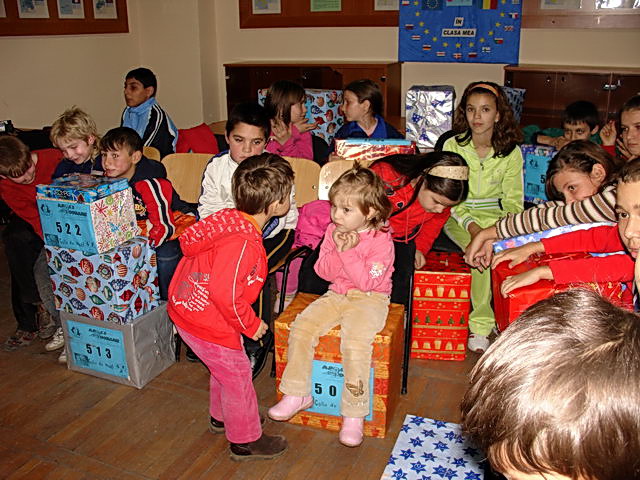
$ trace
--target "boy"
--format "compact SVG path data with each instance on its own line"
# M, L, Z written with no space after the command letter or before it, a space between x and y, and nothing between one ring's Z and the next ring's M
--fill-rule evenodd
M531 307L501 335L475 366L470 375L470 385L461 404L463 430L486 454L493 468L512 480L589 480L640 479L640 382L640 319L637 315L617 308L593 292L582 289L574 289L544 300Z
M194 211L186 202L182 201L168 180L165 167L159 162L144 157L142 153L143 146L141 137L132 129L127 127L118 127L106 132L100 143L102 159L100 168L107 177L128 179L133 191L135 213L143 235L148 236L150 243L156 250L160 297L166 301L170 279L182 255L177 238L184 229L195 222Z
M46 269L44 278L36 278L34 268L39 256L44 252L41 226L36 201L36 185L51 183L52 175L61 159L60 150L49 149L30 152L27 146L14 136L0 136L0 196L13 212L12 218L5 228L2 234L11 277L12 308L18 325L16 332L4 344L3 348L8 351L28 345L38 336L43 339L51 337L56 329L55 321L48 312L55 312L53 297L40 299L38 286L50 283ZM51 302L43 307L41 302Z
M207 166L203 175L202 188L198 209L199 217L202 219L224 208L231 208L235 206L231 190L231 180L234 172L245 159L263 153L270 133L270 121L265 109L256 103L243 103L234 107L226 124L225 138L230 149L212 158ZM292 189L291 207L284 217L273 217L262 231L263 241L268 257L268 267L272 268L291 248L294 238L293 233L297 223L298 213L294 201L294 193ZM254 376L258 374L263 367L273 338L270 332L260 346L251 340L245 341L245 347L254 365ZM271 289L266 288L260 297L256 307L256 313L262 318L267 320L271 319Z
M53 124L50 133L50 138L52 142L62 153L64 157L53 174L53 179L68 174L102 174L94 170L94 160L98 154L98 147L99 137L95 123L89 115L80 109L74 106L61 114Z
M158 104L155 97L157 92L157 79L153 72L147 68L139 67L127 73L124 86L124 97L127 106L123 112L121 120L121 126L133 128L142 138L144 146L151 146L158 149L162 158L169 154L174 153L178 135L178 131L172 120Z
M203 219L188 229L180 239L185 255L178 267L171 283L168 310L182 338L210 370L210 429L216 433L225 433L230 444L231 458L237 460L268 459L281 455L287 448L287 441L281 436L267 436L262 433L250 362L243 351L241 334L258 341L269 328L252 310L251 305L259 295L268 274L267 260L262 243L261 231L271 218L284 215L289 209L290 195L293 184L293 172L288 162L276 155L265 153L245 160L233 173L231 189L236 208L225 208Z
M558 150L568 143L575 140L590 140L599 143L600 139L596 135L599 129L599 113L596 106L592 103L587 101L577 101L568 105L564 111L562 121L562 130L552 128L534 132L526 143L540 144L553 146ZM536 126L530 126L525 130L529 130Z
M617 138L617 132L614 120L610 122L602 129L601 135L603 139L603 146L610 154L615 155L616 146L620 151L621 155L626 161L640 157L640 95L635 95L625 102L620 111L620 126L621 132L620 139Z

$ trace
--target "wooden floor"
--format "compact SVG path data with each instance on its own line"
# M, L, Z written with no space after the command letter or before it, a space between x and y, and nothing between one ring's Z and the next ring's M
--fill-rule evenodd
M171 367L141 390L70 371L57 363L58 352L45 353L43 340L15 352L0 351L0 479L239 479L378 479L383 471L405 414L409 413L450 421L459 421L458 405L465 387L465 377L478 356L470 354L465 362L412 361L408 395L401 397L386 439L366 439L361 447L352 449L339 445L336 433L268 421L264 431L286 435L290 445L288 452L276 460L237 463L229 460L227 443L223 435L214 435L208 432L208 373L203 365L182 361ZM6 260L0 251L0 337L2 341L15 330L15 322L11 314ZM261 407L268 407L275 402L275 385L266 368L255 384Z

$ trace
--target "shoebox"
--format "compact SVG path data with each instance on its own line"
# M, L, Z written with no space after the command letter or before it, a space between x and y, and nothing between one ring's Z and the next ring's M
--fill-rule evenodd
M439 479L482 480L485 474L484 461L486 455L463 436L459 424L411 415L406 415L387 464L380 480L395 480L399 479L410 480Z
M522 152L523 160L523 173L524 201L537 204L543 203L548 201L545 188L546 174L548 166L551 160L556 153L555 148L549 146L533 145L529 145L525 144L520 147Z
M411 154L415 153L415 143L409 140L399 139L335 139L335 153L342 158L350 160L357 160L367 164L389 155L396 154Z
M557 284L549 280L541 280L531 285L516 289L509 293L506 298L501 295L500 288L502 282L509 276L520 274L539 266L547 265L551 260L572 259L580 259L592 257L587 253L574 253L572 254L563 254L533 255L527 260L512 268L508 268L509 262L502 262L492 269L492 284L495 319L499 331L503 331L518 318L520 314L530 306L557 293L574 288L586 288L596 292L613 303L623 308L632 309L629 299L621 283L617 282L592 282L569 284Z
M405 107L406 111L406 139L414 141L421 151L432 149L441 135L452 129L455 95L455 87L448 85L423 86L416 85L409 88L406 95Z
M45 248L56 308L66 312L116 324L128 324L133 322L135 318L147 313L158 306L159 294L155 251L149 244L146 237L135 237L105 253L89 255L78 250L47 246Z
M464 262L462 255L457 253L429 252L426 257L426 264L414 273L414 284L412 314L412 341L411 358L461 361L465 359L468 333L468 321L470 309L470 296L471 274L469 266Z
M502 91L504 92L507 98L508 102L512 109L513 114L516 121L519 125L521 119L523 108L524 100L526 89L510 87L506 86L501 86Z
M365 436L384 438L395 410L400 392L403 345L403 332L404 310L402 305L390 304L386 327L377 334L373 346L371 383L371 413L365 418L364 431ZM341 425L340 404L343 381L340 348L340 330L338 326L320 338L315 354L312 375L312 394L314 398L314 406L294 416L289 422L334 431L339 431ZM276 388L278 387L287 361L288 341L290 327L297 315L319 296L301 292L275 321ZM278 391L279 399L282 394Z
M141 388L175 362L175 345L172 325L166 310L166 302L156 308L137 318L131 323L124 325L109 323L62 311L61 318L67 352L67 366L71 370L95 376L123 384Z
M533 242L538 242L545 238L551 238L563 234L583 230L587 230L595 227L616 225L614 223L608 222L600 222L596 223L591 223L571 225L567 225L543 231L509 238L497 241L493 243L493 248L494 254L504 250L524 245Z
M107 252L135 236L138 229L135 216L132 192L126 179L116 179L87 175L70 175L55 179L51 185L37 185L37 203L44 237L45 245L81 250L90 254Z

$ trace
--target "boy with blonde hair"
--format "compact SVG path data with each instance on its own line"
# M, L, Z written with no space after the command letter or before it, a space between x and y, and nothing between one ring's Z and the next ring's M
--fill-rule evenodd
M99 153L98 144L100 139L95 122L86 112L77 107L73 106L62 113L53 124L50 133L51 142L63 153L64 157L53 174L53 179L68 174L100 174L101 172L94 170L94 162Z

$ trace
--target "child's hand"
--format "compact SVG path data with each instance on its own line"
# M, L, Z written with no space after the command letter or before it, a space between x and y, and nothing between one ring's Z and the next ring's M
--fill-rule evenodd
M421 251L417 250L416 249L414 263L415 269L419 269L423 267L426 263L426 259L424 255Z
M351 232L347 232L343 233L345 240L343 246L343 252L355 247L359 244L360 238L359 240L359 235L358 233L354 231L349 231Z
M467 262L470 266L476 268L481 272L490 267L494 255L493 250L493 239L489 239L484 241L480 248L470 262ZM466 255L464 260L466 261Z
M617 132L614 120L610 120L605 126L603 126L599 133L603 145L608 146L616 145L615 144L617 136Z
M317 123L309 123L307 118L304 119L306 120L302 123L297 123L295 124L297 128L300 133L303 133L316 129L318 125Z
M495 226L491 226L478 231L472 238L464 253L464 259L470 266L478 267L477 258L487 254L487 248L485 243L489 243L489 246L497 237L497 232ZM492 250L491 253L487 258L487 262L485 268L488 267L492 257Z
M508 293L518 288L533 284L543 279L553 280L553 275L551 269L547 266L541 266L517 275L507 277L503 282L500 289L503 297L507 297Z
M255 333L251 338L251 339L256 341L260 339L267 331L268 330L268 326L265 322L261 320L258 328Z
M518 247L508 249L498 253L494 257L491 266L493 269L499 264L505 261L511 261L508 268L512 268L528 259L532 255L536 253L544 253L544 245L540 242L534 242Z
M282 145L283 145L288 141L291 136L291 130L290 126L286 125L282 120L277 119L273 119L271 122L271 138L272 138Z
M633 159L637 157L631 153L624 144L622 140L623 139L618 138L616 141L616 145L622 157L627 161L628 161Z
M332 237L336 246L336 249L340 252L344 251L344 249L343 248L346 240L343 233L338 231L337 229L332 232Z

